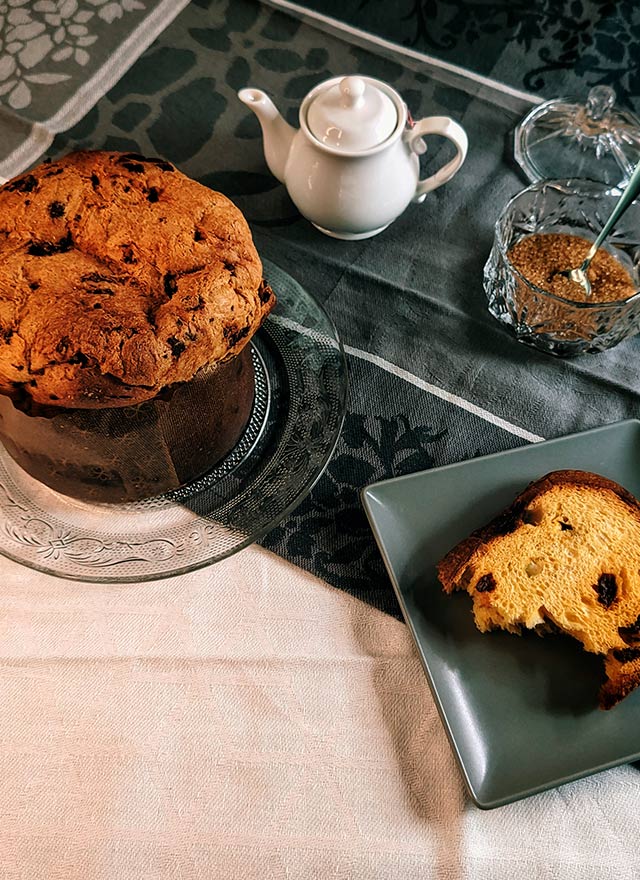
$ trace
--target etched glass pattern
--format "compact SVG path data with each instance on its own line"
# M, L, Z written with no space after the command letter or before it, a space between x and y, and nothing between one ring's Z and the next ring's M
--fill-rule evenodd
M496 224L493 247L484 269L484 285L490 313L509 328L518 340L556 356L565 357L608 349L640 331L640 205L634 202L604 245L628 270L635 283L636 293L627 299L614 302L576 302L559 297L528 282L511 264L507 255L510 248L527 235L553 232L571 234L593 241L604 225L618 198L602 185L585 181L547 181L534 184L514 197L507 205Z

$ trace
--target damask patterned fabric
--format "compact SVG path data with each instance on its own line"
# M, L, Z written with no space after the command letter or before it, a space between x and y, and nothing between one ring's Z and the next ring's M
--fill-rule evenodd
M640 34L640 7L632 0L533 0L510 0L489 3L484 0L402 0L392 3L380 3L375 0L300 0L299 6L334 17L340 21L452 63L551 99L566 94L585 95L595 85L611 85L624 105L640 110L640 71L636 61Z
M508 156L511 132L528 105L469 81L451 85L436 70L400 55L391 58L324 33L282 12L250 0L194 0L79 123L57 137L49 153L55 157L75 148L123 149L169 158L190 175L230 196L247 215L261 254L282 267L325 305L347 348L351 378L350 400L342 437L326 473L309 497L264 539L264 545L340 587L398 616L399 611L361 507L358 493L365 483L633 416L638 412L638 383L632 360L639 343L636 338L604 354L561 363L514 343L486 312L481 271L491 245L493 224L502 206L525 183ZM462 123L471 139L468 160L453 181L410 208L379 237L362 242L338 242L321 235L297 213L285 190L266 168L258 119L237 99L237 90L251 84L272 93L285 117L295 125L300 101L312 86L342 69L374 75L392 84L404 97L414 118L429 114L449 114ZM434 167L442 163L442 148L432 143L428 156Z

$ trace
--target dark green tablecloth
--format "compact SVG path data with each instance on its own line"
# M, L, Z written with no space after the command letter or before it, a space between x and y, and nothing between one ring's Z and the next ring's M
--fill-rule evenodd
M640 6L633 0L505 0L499 3L480 0L404 0L385 4L376 0L299 0L299 5L310 11L336 18L341 22L430 55L451 64L456 64L549 99L562 94L586 95L592 86L606 84L615 89L621 102L640 111L640 70L637 59L640 36Z
M191 175L231 196L249 218L260 252L295 277L328 308L348 351L352 392L342 438L324 477L300 507L265 538L264 545L339 586L393 613L398 610L358 499L359 488L373 480L430 467L633 416L638 413L638 338L604 354L563 363L516 344L486 313L481 271L491 244L493 223L503 203L524 184L509 159L510 131L525 108L471 81L452 86L423 64L371 53L252 0L197 0L189 5L102 100L71 130L55 139L52 156L80 147L134 150L167 157ZM299 216L282 186L267 172L257 121L236 98L236 90L251 83L273 94L289 120L295 120L300 100L315 83L345 70L373 74L393 84L404 96L414 117L446 113L462 122L471 141L467 162L453 181L414 206L376 239L343 243L323 236ZM430 150L430 162L441 164L443 147Z

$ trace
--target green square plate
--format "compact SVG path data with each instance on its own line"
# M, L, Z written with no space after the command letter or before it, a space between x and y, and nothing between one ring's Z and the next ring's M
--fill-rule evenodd
M362 490L363 503L405 617L417 645L430 687L471 796L479 808L492 808L640 757L640 689L607 713L596 706L603 665L600 657L585 653L573 639L561 636L538 637L531 632L519 637L504 632L480 633L474 625L470 598L465 592L446 596L436 578L436 562L462 538L497 514L531 481L551 471L566 468L592 471L613 479L640 498L640 421L631 420L536 444L374 484Z

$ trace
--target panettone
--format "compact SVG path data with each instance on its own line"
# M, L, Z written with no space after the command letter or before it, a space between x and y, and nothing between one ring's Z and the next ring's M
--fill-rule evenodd
M190 380L201 367L230 359L242 349L273 305L273 293L263 282L262 266L243 215L227 198L186 177L166 161L108 152L76 152L55 163L46 163L0 188L0 390L11 395L20 387L37 403L74 407L102 407L149 400L167 385Z
M147 402L162 404L158 422L179 422L184 435L210 446L209 467L234 445L248 420L253 398L253 373L248 348L242 359L242 369L224 369L238 357L275 303L275 296L263 279L262 266L243 215L228 198L186 177L169 162L136 154L84 151L42 165L0 187L0 393L6 396L0 411L0 438L24 467L46 455L46 420L59 423L62 413L84 413L83 431L99 427L101 455L108 454L111 472L117 471L123 432L104 437L105 418L89 417L89 411L122 408L123 423L136 424L124 409ZM20 414L37 420L40 447L20 456L23 445L14 428L21 419L9 417L7 400ZM159 483L146 486L138 473L138 488L126 487L120 500L157 493ZM172 393L198 376L198 400ZM161 492L184 481L174 477L161 482ZM104 473L100 461L85 462L87 470ZM217 409L216 419L202 418L209 405ZM222 431L227 411L234 429ZM167 404L175 398L177 411L166 414ZM79 461L68 467L77 482ZM187 472L206 470L201 461ZM34 475L48 482L41 466ZM157 443L165 444L167 437L158 433ZM171 460L173 449L164 450Z

